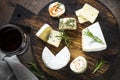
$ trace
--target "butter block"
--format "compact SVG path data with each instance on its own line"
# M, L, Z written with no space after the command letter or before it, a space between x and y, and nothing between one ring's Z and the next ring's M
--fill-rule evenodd
M74 18L60 18L59 23L59 30L76 30L77 28L76 19Z
M61 35L62 37L62 32L57 31L55 30L51 30L51 31L48 38L47 43L48 43L56 47L60 47L59 46L60 43L62 39Z
M107 47L107 45L103 34L100 26L99 22L97 22L93 24L86 28L82 30L82 50L88 52L100 51L106 49ZM99 43L95 41L91 38L90 37L85 35L84 33L88 28L90 32L95 36L96 36L100 39L101 39L104 44Z
M49 35L52 29L50 25L46 24L44 24L39 30L36 34L36 36L40 38L42 40L46 42L47 42L48 38Z

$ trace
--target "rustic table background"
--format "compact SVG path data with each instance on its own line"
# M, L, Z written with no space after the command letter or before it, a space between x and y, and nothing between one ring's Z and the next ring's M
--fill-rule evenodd
M32 12L37 15L42 8L44 6L51 1L53 0L0 0L0 26L7 24L8 24L12 14L15 8L15 5L18 4L19 4L30 10ZM120 0L97 0L99 1L105 5L109 8L116 18L119 25L119 31L120 29ZM109 73L108 77L110 77L110 79L108 80L119 80L120 76L120 56L119 54L115 62L113 63L112 68ZM26 66L28 65L26 63L30 62L34 62L34 57L33 59L32 53L26 53L28 54L24 54L20 56L20 59L22 63ZM30 57L28 58L26 60L26 57ZM118 35L120 35L119 33Z

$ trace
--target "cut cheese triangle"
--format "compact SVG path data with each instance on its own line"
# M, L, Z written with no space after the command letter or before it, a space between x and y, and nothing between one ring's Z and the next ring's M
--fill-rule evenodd
M66 47L65 47L59 52L57 52L59 53L55 55L46 47L45 47L42 53L42 59L44 63L47 67L51 69L56 70L60 69L66 66L70 60L70 53L68 48Z
M47 39L49 35L49 33L50 33L52 29L50 25L46 24L44 24L39 30L36 34L36 36L37 36L42 40L46 42L47 42L48 39Z
M107 48L107 44L106 43L101 29L100 26L99 22L97 22L88 27L82 30L82 50L88 52L96 51L100 51L106 49ZM104 44L99 43L94 41L93 39L88 36L84 35L84 33L87 29L88 28L91 33L95 36L96 36L103 41Z

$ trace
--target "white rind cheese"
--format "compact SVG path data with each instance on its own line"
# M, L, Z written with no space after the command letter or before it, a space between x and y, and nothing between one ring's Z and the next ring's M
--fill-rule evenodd
M101 29L100 26L99 22L97 22L93 24L86 28L82 30L82 50L88 52L99 51L103 50L107 48L107 44L106 43ZM103 41L104 44L99 43L94 41L93 39L88 36L84 35L84 33L87 29L88 28L93 35L96 36Z
M62 32L57 31L55 30L51 30L50 34L49 35L49 39L48 37L47 43L48 43L56 47L59 47L59 45L62 39L61 36L62 36Z
M87 63L86 59L82 56L79 56L73 60L70 65L70 68L73 72L78 73L83 73L87 68Z
M55 55L46 47L44 49L42 53L42 59L44 63L46 66L47 67L53 70L58 70L64 67L69 63L70 59L70 54L69 49L65 46L62 50Z

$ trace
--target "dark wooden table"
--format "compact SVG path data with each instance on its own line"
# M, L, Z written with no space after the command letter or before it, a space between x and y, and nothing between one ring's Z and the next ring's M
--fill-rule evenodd
M8 0L0 0L0 26L5 25L3 24L8 24L9 21L15 7L13 6L18 3L24 6L35 13L36 15L42 7L49 2L51 1L47 0L34 0L36 1L32 0L23 0L25 1L19 0L10 0L12 1ZM120 6L120 1L118 0L98 0L101 2L109 8L116 18L119 25L120 25L120 9L119 4ZM119 67L120 69L120 63L119 65L120 61L120 57L119 55L114 63L113 63L111 71L109 72L109 76L106 77L111 77L108 79L113 80L118 80L120 77L120 72ZM20 56L20 59L22 63L26 66L28 65L25 63L32 62L30 61L34 62L34 57L33 59L32 53L26 53L28 54L24 54ZM30 6L32 5L33 7ZM28 57L30 58L25 58ZM119 33L118 35L120 35ZM31 1L33 2L30 2Z

